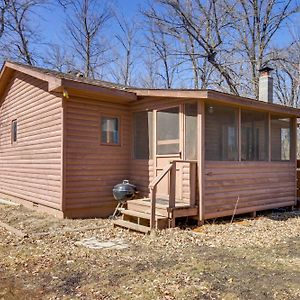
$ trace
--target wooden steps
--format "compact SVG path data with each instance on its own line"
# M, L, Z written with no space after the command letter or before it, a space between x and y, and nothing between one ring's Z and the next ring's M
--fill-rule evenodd
M145 226L135 223L132 222L119 219L114 221L114 226L118 226L130 229L136 231L141 232L146 234L150 232L150 227Z
M148 198L144 198L140 199L131 200L127 202L127 209L121 211L122 219L114 220L114 226L118 226L126 228L144 233L148 233L151 231L150 226L151 213L150 215L151 208L150 199ZM175 227L175 218L180 217L197 216L198 211L198 207L191 207L186 203L178 201L175 208L169 208L166 199L158 199L156 204L155 225L155 229L163 229L173 227Z
M151 209L150 204L150 199L148 198L144 198L142 199L138 199L132 200L127 202L127 207L129 210L133 210L139 212L150 214ZM166 209L166 205L161 204L157 203L156 206L156 214L159 215L163 216L168 217L168 213Z
M124 216L128 216L135 217L143 219L150 219L150 214L136 211L131 210L127 209L129 210L124 210L123 213ZM167 218L165 216L157 215L156 216L156 220L162 220Z

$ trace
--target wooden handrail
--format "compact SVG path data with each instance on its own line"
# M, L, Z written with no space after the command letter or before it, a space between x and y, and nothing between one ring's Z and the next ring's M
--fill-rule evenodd
M170 172L170 180L169 185L170 183L169 196L169 208L175 208L176 184L176 163L190 163L190 188L191 192L190 199L190 203L192 206L195 205L196 187L196 169L197 161L189 160L172 160L162 171L149 185L150 191L151 207L150 228L153 229L155 228L156 204L156 198L157 186L162 179Z
M157 186L157 185L169 171L172 167L172 163L169 164L171 165L167 165L157 177L150 183L149 187L152 188L156 186Z

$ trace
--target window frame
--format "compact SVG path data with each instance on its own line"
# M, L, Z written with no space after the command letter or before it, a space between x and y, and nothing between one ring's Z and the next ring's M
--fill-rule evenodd
M13 145L18 143L18 119L13 119L11 122L11 144ZM16 134L14 134L14 129L16 129ZM15 140L14 138L15 136Z
M121 120L121 116L116 115L102 114L101 113L100 120L99 128L100 132L99 136L100 138L100 145L103 146L110 146L119 147L123 144L121 143L122 137L122 131ZM118 143L106 143L102 141L102 133L103 135L102 126L102 122L104 118L111 119L117 119L118 125Z

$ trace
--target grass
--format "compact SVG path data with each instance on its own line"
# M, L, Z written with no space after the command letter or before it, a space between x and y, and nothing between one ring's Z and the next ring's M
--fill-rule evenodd
M254 220L244 219L240 222L208 224L200 228L182 230L178 229L159 232L154 236L146 236L120 229L114 229L109 220L59 220L21 208L0 206L0 218L19 229L27 230L29 238L21 239L0 228L0 299L123 299L163 299L167 300L178 299L300 299L300 212L263 215ZM130 246L125 250L95 250L76 246L74 242L91 236L103 241L116 238L125 240ZM91 225L99 229L80 232L59 232L65 228L75 229ZM51 231L51 234L37 237L32 233Z

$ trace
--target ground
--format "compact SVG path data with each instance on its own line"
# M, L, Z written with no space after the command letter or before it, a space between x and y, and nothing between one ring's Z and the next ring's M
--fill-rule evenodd
M0 205L0 220L28 234L28 237L22 238L0 227L0 299L144 299L169 299L300 299L300 211L288 212L275 211L261 214L255 219L246 218L237 219L231 224L230 219L206 223L204 226L197 228L189 227L165 230L152 235L144 235L113 227L111 220L60 220L48 215L31 211L21 206ZM76 243L86 238L94 238L100 241L118 240L129 246L124 249L89 249Z

